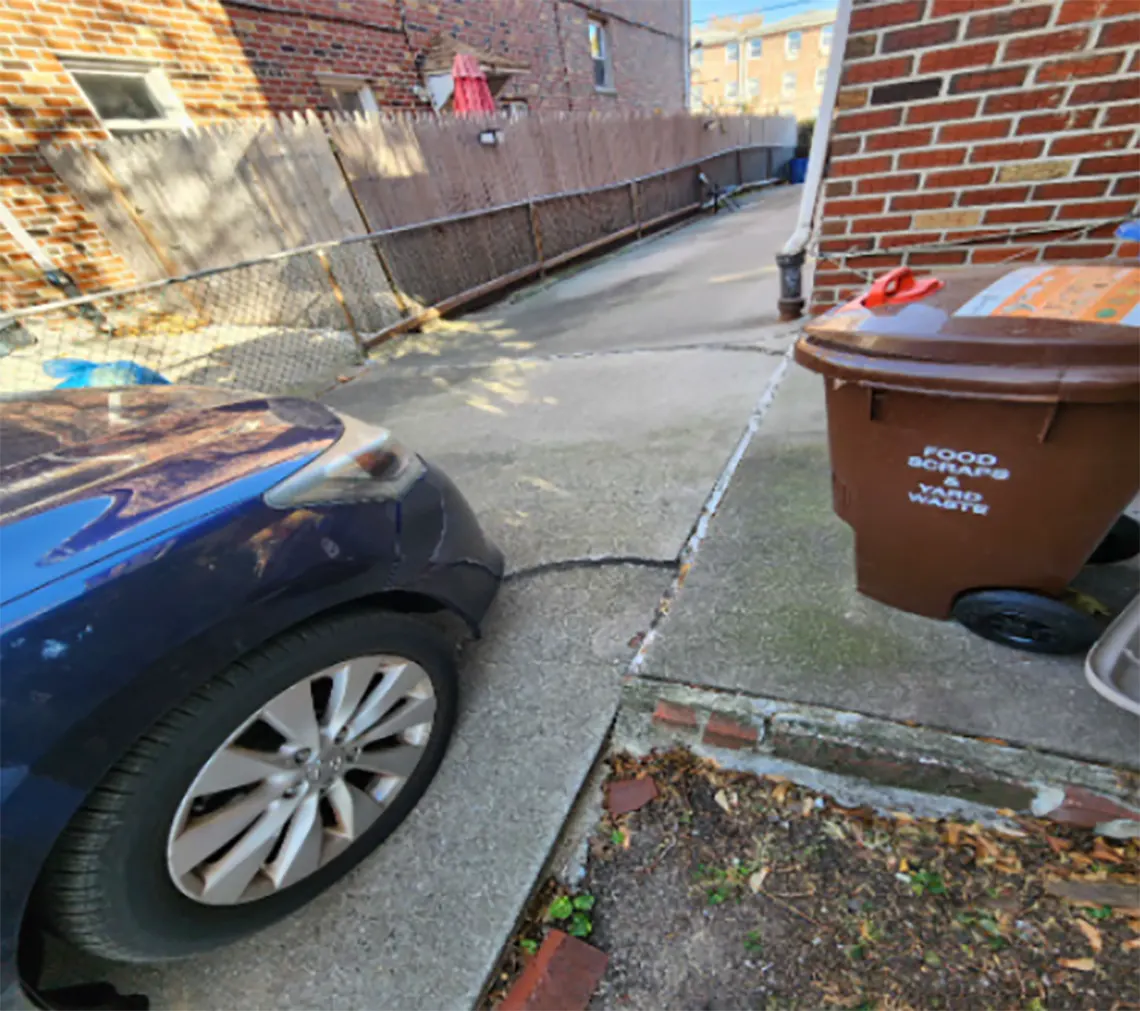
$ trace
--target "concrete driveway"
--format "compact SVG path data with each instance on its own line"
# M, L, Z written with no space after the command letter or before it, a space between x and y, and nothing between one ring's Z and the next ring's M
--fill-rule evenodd
M325 397L330 404L384 425L446 469L466 493L507 556L510 575L483 638L466 658L466 699L455 741L437 781L407 823L343 884L285 923L207 958L161 968L71 967L68 974L94 970L126 990L148 994L157 1008L461 1008L475 1002L610 728L630 658L676 573L680 555L707 499L779 368L792 330L777 325L775 251L794 227L799 187L762 192L738 212L710 217L633 247L478 314L390 344L371 368Z

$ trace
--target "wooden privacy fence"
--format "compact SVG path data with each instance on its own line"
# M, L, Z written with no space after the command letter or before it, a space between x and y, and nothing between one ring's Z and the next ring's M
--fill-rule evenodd
M45 156L143 282L225 265L328 240L360 235L564 192L595 188L672 168L739 147L795 145L795 123L790 117L599 116L562 114L457 119L426 115L308 115L235 121L182 131L47 148ZM486 133L498 139L491 147L479 141Z
M602 245L696 210L705 196L700 175L721 186L772 179L794 153L795 123L789 118L595 117L557 115L511 120L444 120L421 118L299 117L49 151L49 159L146 282L134 288L14 312L0 319L0 341L12 351L0 360L0 392L49 386L41 365L53 356L138 361L175 380L276 390L307 388L362 357L368 345L495 288L526 279ZM479 142L483 131L501 131L494 147Z

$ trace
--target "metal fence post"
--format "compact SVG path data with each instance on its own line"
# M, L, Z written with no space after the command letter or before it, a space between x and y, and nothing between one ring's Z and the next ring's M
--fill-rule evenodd
M539 269L540 276L545 276L545 261L541 228L536 203L528 200L528 207L531 235L535 251L536 259Z
M736 159L737 179L738 185L742 186L745 182L743 169L742 150L739 146L736 149Z
M639 187L636 179L632 179L629 183L632 219L637 228L637 234L638 238L642 237L642 223Z

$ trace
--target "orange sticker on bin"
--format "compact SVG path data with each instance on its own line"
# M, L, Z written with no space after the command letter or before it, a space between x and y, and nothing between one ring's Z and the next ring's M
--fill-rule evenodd
M1140 268L1097 266L1027 267L1012 271L981 291L955 311L954 316L1026 317L1042 317L1072 321L1140 326Z

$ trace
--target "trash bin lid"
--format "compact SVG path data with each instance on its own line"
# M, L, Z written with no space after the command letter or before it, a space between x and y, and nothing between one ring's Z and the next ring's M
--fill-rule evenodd
M1035 266L959 270L936 279L914 278L906 267L879 278L869 292L811 322L796 353L802 365L853 379L947 391L1004 392L1038 398L1104 401L1140 399L1140 266Z

